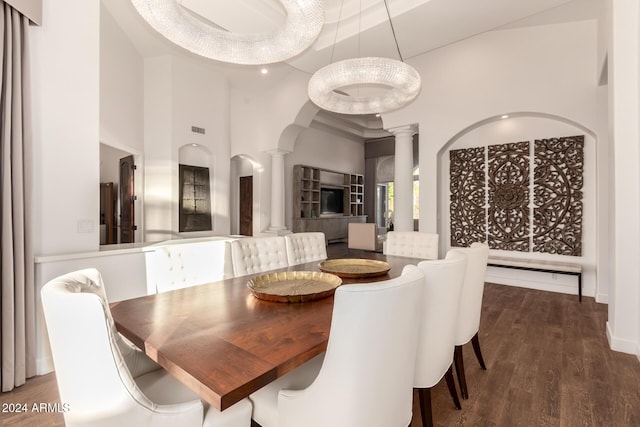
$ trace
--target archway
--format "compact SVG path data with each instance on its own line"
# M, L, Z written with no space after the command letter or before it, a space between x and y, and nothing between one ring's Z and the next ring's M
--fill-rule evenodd
M230 174L230 231L232 235L241 235L241 218L250 218L251 224L252 235L256 235L260 231L260 192L263 166L251 156L242 154L231 157ZM240 206L242 198L241 197L241 181L246 181L250 178L252 196L250 202L250 212L243 211Z
M597 200L607 195L598 196L597 188L602 188L602 181L607 179L606 164L603 170L598 166L598 138L595 132L579 123L567 118L551 114L532 112L517 112L488 118L477 122L463 129L455 135L437 152L437 175L438 179L437 196L438 232L440 236L440 252L445 253L450 247L450 216L449 207L450 193L449 170L449 151L456 149L487 146L514 142L567 136L584 135L585 139L584 158L583 211L582 255L579 260L585 271L585 291L592 295L603 293L607 282L606 268L602 268L606 263L605 255L610 244L606 231L608 219L608 213L602 200ZM529 258L542 259L558 259L559 255L531 252L521 255ZM557 289L550 286L554 290L565 291L572 288L563 287L562 278L558 278ZM538 286L534 283L527 283L523 278L523 286L529 285ZM510 256L520 256L520 253L509 253ZM534 168L530 169L532 183ZM533 197L529 204L533 209Z

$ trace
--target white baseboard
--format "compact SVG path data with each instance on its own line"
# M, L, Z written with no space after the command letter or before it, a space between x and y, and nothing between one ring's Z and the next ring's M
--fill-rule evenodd
M597 295L596 293L595 299L597 303L608 304L608 294L602 293L598 293Z
M606 324L606 334L609 345L612 350L625 353L630 354L636 355L640 361L640 345L637 341L633 341L625 339L617 338L612 334L609 321Z

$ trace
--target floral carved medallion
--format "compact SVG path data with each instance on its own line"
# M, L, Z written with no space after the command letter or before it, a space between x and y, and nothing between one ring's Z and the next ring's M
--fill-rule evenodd
M582 256L582 217L583 211L582 196L584 160L584 136L575 136L570 137L535 140L534 195L533 240L533 251L565 255Z
M535 140L532 158L528 141L450 151L450 218L451 246L468 246L475 241L487 241L490 248L526 252L532 251L563 255L582 256L582 238L584 151L584 135L576 136ZM533 183L530 177L530 172L533 167Z
M454 150L450 151L450 191L451 246L460 246L465 247L474 242L486 240L486 234L485 219L486 215L485 200L485 147Z
M528 252L530 247L529 242L530 231L529 210L529 158L529 141L497 145L488 146L488 195L489 199L488 216L488 243L490 248Z

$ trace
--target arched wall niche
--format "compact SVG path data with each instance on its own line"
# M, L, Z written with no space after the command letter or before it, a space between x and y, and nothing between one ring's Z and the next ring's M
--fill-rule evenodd
M206 147L199 144L192 143L183 145L178 148L178 179L176 179L176 195L174 199L178 205L180 204L180 178L179 165L185 165L206 168L209 170L209 194L211 218L211 230L193 231L180 231L180 225L176 224L174 229L178 231L178 235L185 237L202 237L214 234L216 221L221 220L216 213L216 196L222 189L216 188L217 182L215 178L215 160L210 150ZM177 212L176 219L179 224L179 206L175 206L175 212Z
M199 144L185 144L178 149L178 163L202 167L211 167L213 163L212 160L212 155L209 149Z
M440 250L443 255L451 247L450 238L450 218L449 205L450 197L449 154L451 150L527 141L533 144L534 140L539 139L584 135L583 213L582 245L583 253L582 257L571 257L534 252L524 252L492 250L492 254L505 256L557 261L568 260L581 263L584 271L583 284L585 291L592 295L603 292L597 287L606 285L597 280L604 256L598 248L607 247L609 243L603 230L606 221L597 202L598 175L597 154L598 136L594 131L579 123L567 118L545 113L527 112L515 112L491 117L477 122L463 129L455 135L437 152L437 175L438 179L437 196L438 232L440 236ZM558 287L535 283L538 278L521 273L523 286L569 292L573 288L572 277L556 277ZM513 279L505 279L504 283L513 284ZM533 167L530 171L530 181L533 182ZM534 203L531 196L530 207Z

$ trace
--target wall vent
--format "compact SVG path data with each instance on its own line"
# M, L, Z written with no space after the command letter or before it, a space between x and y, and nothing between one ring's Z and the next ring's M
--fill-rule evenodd
M191 128L192 132L201 134L205 134L205 129L200 127L192 126Z

